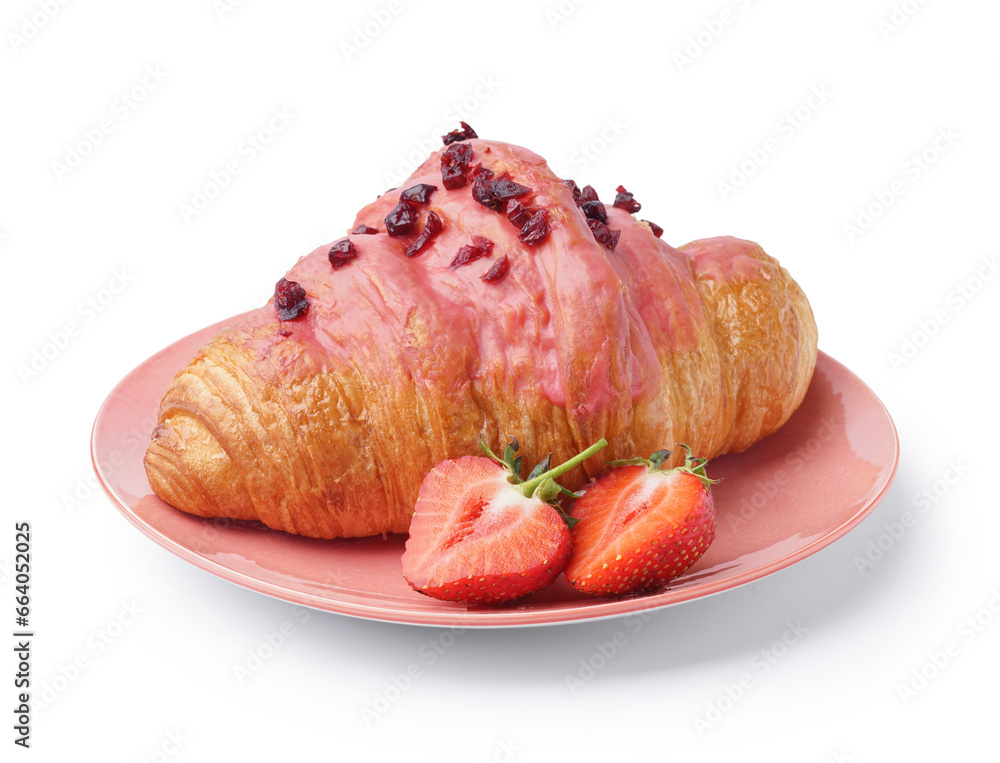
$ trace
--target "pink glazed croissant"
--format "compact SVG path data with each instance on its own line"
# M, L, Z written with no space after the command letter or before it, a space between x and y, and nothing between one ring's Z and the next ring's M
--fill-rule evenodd
M207 344L168 386L144 463L154 493L180 510L203 516L259 520L271 528L321 539L407 532L421 479L438 461L476 452L479 439L498 447L515 435L528 464L549 454L559 463L604 436L610 446L566 477L567 487L580 487L608 460L642 455L683 442L704 458L744 450L782 425L803 399L815 365L817 334L809 303L790 275L755 243L727 237L699 240L676 249L660 240L661 228L633 217L638 205L622 188L614 206L602 204L594 191L556 177L542 158L522 148L457 132L404 183L361 210L348 237L305 256L286 273L268 305L240 317Z

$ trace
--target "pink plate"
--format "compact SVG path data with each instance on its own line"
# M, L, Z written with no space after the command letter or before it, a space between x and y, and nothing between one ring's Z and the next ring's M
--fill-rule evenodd
M141 462L163 392L172 378L210 337L225 326L225 322L202 330L168 347L139 366L114 388L97 415L92 436L92 458L103 487L125 517L160 545L197 566L231 582L283 600L333 612L370 619L435 626L488 627L539 625L612 617L675 604L725 591L761 578L816 553L855 527L878 504L893 478L898 458L898 439L889 413L866 385L833 358L821 353L805 402L783 428L742 454L724 456L712 461L710 475L723 480L713 488L718 515L717 539L698 563L660 592L617 600L584 598L561 578L546 590L506 607L475 607L437 601L413 592L401 576L399 561L405 540L402 536L327 541L305 538L271 530L256 522L203 519L177 511L151 494Z

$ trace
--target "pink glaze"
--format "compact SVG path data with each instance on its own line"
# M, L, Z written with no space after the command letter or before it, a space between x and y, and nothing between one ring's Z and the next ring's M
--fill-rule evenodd
M461 388L488 374L501 379L519 395L537 394L581 417L630 404L658 390L661 367L655 347L679 351L696 344L704 317L691 266L692 256L698 272L727 278L748 276L757 265L734 239L700 242L695 251L677 250L655 238L649 228L624 211L606 204L610 229L622 231L616 251L610 252L596 242L569 189L536 154L510 144L474 139L472 161L533 189L523 202L548 209L551 234L535 245L522 244L506 216L475 203L469 186L448 191L442 186L438 150L404 183L362 209L349 229L361 224L379 228L378 235L350 235L359 257L337 270L329 266L327 243L303 258L284 275L304 286L311 304L303 318L283 323L276 320L254 330L250 345L259 358L267 359L275 376L302 375L354 365L382 372L384 379L407 375L419 384ZM419 225L411 236L395 238L385 232L384 218L397 203L401 192L419 182L438 186L427 204L419 205ZM485 236L496 243L490 256L453 270L449 265L459 248L475 235ZM442 218L445 227L420 254L410 259L402 253L421 229L431 208ZM510 257L510 273L498 283L484 283L480 277L503 255Z

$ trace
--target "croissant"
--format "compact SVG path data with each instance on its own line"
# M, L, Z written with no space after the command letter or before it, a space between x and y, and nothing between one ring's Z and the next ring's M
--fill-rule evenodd
M314 250L289 269L266 306L238 317L205 345L167 388L144 463L153 493L178 509L200 516L258 520L271 528L321 539L407 532L421 480L437 462L476 452L478 440L497 445L516 435L526 461L565 460L603 436L610 446L564 478L570 490L582 486L609 460L632 457L683 442L704 458L744 450L782 425L803 399L816 362L817 332L808 300L783 267L754 243L729 237L711 238L674 248L661 240L662 228L633 216L640 206L622 186L614 204L604 205L593 190L556 177L541 157L521 147L482 139L453 132L399 190L390 190L360 211L347 237Z

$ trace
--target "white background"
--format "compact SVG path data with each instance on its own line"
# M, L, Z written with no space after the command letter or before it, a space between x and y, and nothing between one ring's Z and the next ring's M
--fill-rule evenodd
M32 713L31 751L13 747L13 715L4 714L3 760L343 760L514 761L654 759L836 761L995 759L1000 597L995 477L997 262L999 7L988 0L843 2L559 3L315 2L70 2L10 0L0 13L0 253L4 266L4 528L0 535L0 632L12 624L14 521L33 523L33 686L54 700ZM96 486L88 456L90 426L105 395L151 353L196 329L263 302L295 258L345 232L358 208L392 185L462 116L484 136L531 147L560 172L607 195L624 183L673 244L722 233L756 240L786 265L811 298L823 348L865 380L886 404L898 426L903 458L885 501L855 531L815 556L754 585L656 613L637 630L619 621L461 634L305 611L218 580L162 550L128 524ZM791 622L806 632L765 673L758 667ZM295 630L249 678L237 674L283 628ZM11 650L3 646L2 708L15 704ZM278 112L286 116L262 150L246 148ZM582 688L568 685L584 661L602 666ZM216 195L211 180L233 159L239 170ZM593 657L623 630L628 640L605 662ZM196 215L183 209L205 189L215 197ZM886 534L908 511L915 520L898 539ZM50 346L71 321L80 328L63 347ZM414 665L419 675L402 693L392 688ZM365 716L383 697L395 699L374 721Z

